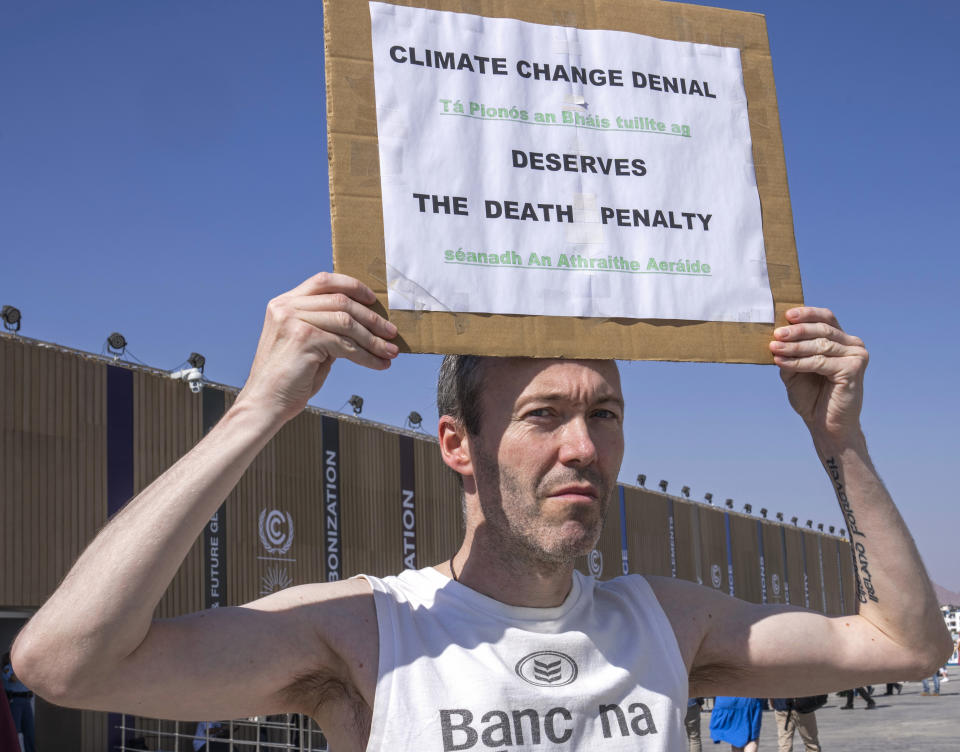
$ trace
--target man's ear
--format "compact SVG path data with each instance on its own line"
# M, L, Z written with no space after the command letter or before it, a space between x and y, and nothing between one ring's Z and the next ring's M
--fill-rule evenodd
M440 417L438 427L438 433L439 445L443 461L453 470L462 476L467 477L473 475L472 458L470 443L465 427L451 416L445 415Z

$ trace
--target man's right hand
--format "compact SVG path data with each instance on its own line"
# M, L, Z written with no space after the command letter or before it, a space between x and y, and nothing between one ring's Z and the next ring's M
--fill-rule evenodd
M399 351L396 345L387 341L397 335L397 327L367 307L377 301L372 289L353 278L341 274L321 272L308 279L294 289L275 298L268 305L264 325L250 375L236 402L267 411L280 425L296 416L323 384L335 359L341 356L361 365L380 370L386 369Z

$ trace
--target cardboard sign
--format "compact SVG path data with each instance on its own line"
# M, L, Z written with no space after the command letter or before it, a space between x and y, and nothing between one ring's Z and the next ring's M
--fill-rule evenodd
M325 6L330 171L335 269L362 279L375 290L409 351L610 358L772 362L767 348L774 319L802 300L764 22L761 16L665 3L599 2L583 7L557 1L509 9L513 18L494 18L484 3L431 2L431 8L328 0Z

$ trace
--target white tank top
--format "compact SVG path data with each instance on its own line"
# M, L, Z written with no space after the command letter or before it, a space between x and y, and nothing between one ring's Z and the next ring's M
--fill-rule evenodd
M687 752L687 740L683 722L687 704L688 678L672 627L645 578L633 575L601 583L574 571L572 590L562 605L554 608L513 607L482 595L429 567L382 579L366 577L373 587L379 628L379 669L368 750L414 752L501 749Z

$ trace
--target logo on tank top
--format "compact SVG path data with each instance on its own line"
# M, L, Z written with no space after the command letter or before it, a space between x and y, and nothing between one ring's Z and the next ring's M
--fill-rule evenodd
M518 661L515 668L517 675L525 681L536 686L550 686L557 687L571 684L578 676L578 667L574 660L565 654L557 651L539 651L528 655Z

